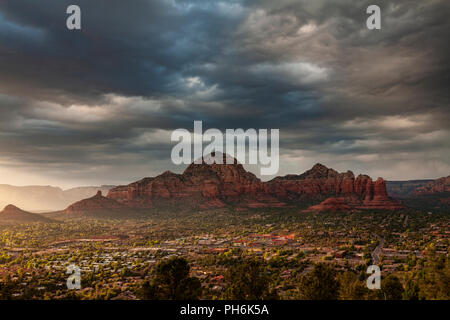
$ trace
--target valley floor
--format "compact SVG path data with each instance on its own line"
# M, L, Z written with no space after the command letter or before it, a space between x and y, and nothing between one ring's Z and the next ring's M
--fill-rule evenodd
M381 267L383 279L394 274L404 289L402 298L408 298L406 292L412 283L417 283L416 297L426 299L448 299L450 294L448 289L449 271L449 213L382 213L378 212L322 214L302 213L293 209L250 210L246 212L223 209L188 213L176 212L150 212L147 217L135 220L70 220L62 222L40 223L0 227L0 299L142 299L141 289L144 283L154 277L155 267L159 262L175 256L184 257L189 263L191 276L199 279L202 285L200 299L224 299L230 283L226 273L230 267L248 259L257 259L261 262L265 274L269 277L271 290L281 299L302 299L301 279L317 264L324 263L331 265L341 286L340 298L350 299L342 293L349 284L342 280L344 274L353 274L357 282L364 287L367 276L366 268L373 263ZM74 265L81 269L81 290L68 290L66 284L68 276L66 272L69 265ZM367 299L383 298L374 291L362 293L360 298ZM426 278L440 283L422 282Z

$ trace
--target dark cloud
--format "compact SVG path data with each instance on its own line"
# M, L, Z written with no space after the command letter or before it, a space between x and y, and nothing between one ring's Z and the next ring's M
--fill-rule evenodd
M407 170L398 170L399 161L411 172L411 178L446 176L450 170L448 137L450 118L448 86L450 70L448 37L450 4L446 1L378 1L382 11L382 30L367 31L365 10L372 1L307 1L237 1L137 0L130 3L118 0L76 1L82 10L82 31L68 31L65 26L65 10L73 1L57 0L0 0L0 167L41 173L58 181L96 181L116 183L174 168L169 161L171 145L169 139L171 130L182 127L192 130L193 120L203 120L205 127L225 128L280 128L282 158L280 173L305 170L312 162L321 161L343 169L352 168L392 178L406 178ZM0 178L9 179L11 175L4 173Z

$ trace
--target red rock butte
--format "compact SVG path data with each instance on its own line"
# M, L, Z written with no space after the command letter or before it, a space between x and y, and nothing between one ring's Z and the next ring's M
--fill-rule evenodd
M103 196L101 191L98 191L96 195L90 198L81 200L71 205L66 209L64 211L65 213L75 215L75 214L96 213L104 211L112 211L119 210L127 208L126 206L112 199Z
M177 206L203 209L229 206L253 208L262 207L279 207L290 206L313 201L322 201L328 198L342 198L348 208L363 209L396 210L404 207L399 202L388 197L386 190L386 181L380 177L374 182L368 175L360 175L356 178L351 171L340 173L321 164L317 164L303 174L279 177L267 182L263 182L253 174L246 171L242 165L236 161L232 164L208 164L203 161L199 164L192 163L181 175L167 171L158 176L143 179L128 185L116 187L110 190L106 198L102 197L102 203L115 206L119 204L131 208L149 208L163 204L172 204ZM105 198L115 201L110 204L106 202ZM84 205L79 203L78 207Z

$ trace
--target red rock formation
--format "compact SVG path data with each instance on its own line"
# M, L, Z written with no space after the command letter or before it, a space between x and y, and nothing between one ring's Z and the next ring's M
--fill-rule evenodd
M364 209L380 209L395 210L403 207L400 203L388 197L386 190L386 182L381 177L374 183L370 177L366 175L360 175L355 179L354 174L350 171L343 173L339 173L320 164L316 164L313 168L300 175L290 175L283 177L278 177L266 183L269 193L274 194L280 198L288 199L294 202L301 201L305 199L323 199L336 196L344 198L347 204L355 208Z
M204 208L214 208L226 206L226 204L249 207L262 207L283 206L282 202L267 193L264 184L253 174L247 171L235 159L233 164L226 164L224 155L224 164L208 164L203 161L201 164L192 164L181 174L176 174L168 171L154 178L147 178L126 186L117 187L109 191L108 197L132 207L152 207L155 203L182 204L186 206Z
M64 213L72 215L81 215L101 213L106 213L110 212L119 211L127 208L126 206L119 202L109 198L102 196L101 191L98 191L96 195L90 198L79 201L71 205L63 211Z
M288 175L284 177L279 177L264 183L253 174L247 171L235 159L233 164L226 164L224 154L224 164L208 164L203 161L201 164L192 164L181 174L176 174L168 171L154 178L146 178L128 185L114 188L109 191L108 198L129 207L136 208L148 208L162 204L171 204L184 207L215 208L231 205L238 207L248 207L252 208L267 207L280 207L285 206L287 202L295 205L305 200L322 200L332 197L345 198L346 204L354 208L369 209L398 209L402 206L397 202L389 198L386 192L386 182L380 178L374 183L370 177L360 174L356 179L351 171L341 173L317 163L313 168L300 175Z
M386 189L386 182L383 178L379 178L373 183L370 177L366 185L366 193L365 191L363 202L361 206L358 206L358 208L363 209L374 209L395 210L403 208L400 202L392 199L388 195Z
M329 198L317 205L312 206L305 210L305 212L324 212L322 211L331 212L346 212L351 211L354 209L349 205L348 205L345 198L336 198L332 197L334 198Z
M313 168L300 175L289 175L282 177L278 177L266 183L268 192L282 198L287 198L292 200L296 200L304 198L312 199L317 198L322 198L327 195L350 195L354 193L354 176L352 172L348 171L345 173L339 173L320 164L316 164Z
M419 196L422 195L426 195L438 193L450 192L450 176L446 177L443 177L428 183L425 186L417 188L414 192L414 194Z

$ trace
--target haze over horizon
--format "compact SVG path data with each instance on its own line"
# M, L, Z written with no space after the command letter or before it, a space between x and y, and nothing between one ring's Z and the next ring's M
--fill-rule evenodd
M184 128L192 132L194 120L202 120L204 128L280 129L280 169L277 175L300 174L319 162L340 172L349 170L388 180L434 179L450 175L450 96L448 92L450 71L448 39L450 3L446 1L377 1L382 10L382 30L367 31L365 9L372 1L316 1L298 0L249 2L245 1L135 0L132 4L121 1L76 1L82 11L82 31L68 31L65 23L67 7L71 0L11 1L0 1L0 168L0 184L21 185L51 185L66 188L81 186L125 184L169 170L180 174L186 166L172 165L170 133L175 129ZM244 166L258 176L258 167ZM273 177L259 177L267 181Z
M0 186L5 185L16 187L48 187L59 188L64 191L67 191L72 189L88 187L108 187L122 185L127 185L143 178L156 176L161 174L165 171L161 171L161 172L154 175L149 175L140 177L135 179L131 181L125 181L115 184L105 184L100 182L96 184L84 184L72 185L67 183L62 185L50 184L16 184L0 183ZM380 177L388 181L397 181L420 180L434 180L442 177L430 178L410 179L398 180L386 179L386 177L381 176L371 176L372 179L375 180ZM244 164L244 168L249 171L257 175L257 166ZM349 170L353 172L356 177L360 174L368 174L364 172L356 172L350 169L344 170L337 170L334 168L329 166L325 166L330 169L334 169L341 173L345 172ZM181 174L187 166L183 165L178 166L176 171L172 171L175 173ZM312 168L312 166L304 171L300 172L292 172L277 176L283 176L287 174L297 174L299 175ZM269 181L275 177L270 176L269 178L259 177L263 181Z

